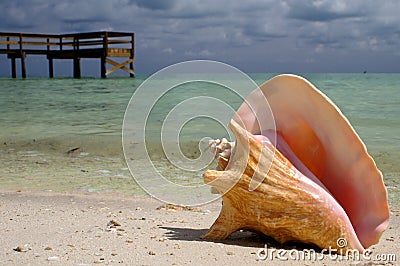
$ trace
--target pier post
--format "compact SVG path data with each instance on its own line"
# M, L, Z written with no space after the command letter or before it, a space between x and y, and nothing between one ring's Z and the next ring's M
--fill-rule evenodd
M21 61L21 74L22 78L26 78L26 71L25 56L26 58L25 53L23 49L23 36L21 32L19 35L19 53Z
M50 55L49 54L51 50L50 43L50 38L47 38L47 50L48 54L47 56L49 67L49 78L53 78L54 77L53 62L53 58L48 56Z
M101 78L105 78L107 77L106 60L107 56L108 58L108 32L106 32L103 37L103 56L101 58Z
M16 59L17 58L13 57L11 59L11 64L12 78L14 78L15 80L16 76Z
M106 78L106 58L107 57L103 56L101 58L101 78Z
M74 78L81 78L80 62L80 58L76 57L73 60L73 64Z
M21 74L22 78L26 78L26 63L25 61L26 55L24 51L21 55Z
M74 55L73 60L73 64L74 78L81 78L80 60L79 54L80 47L79 43L79 39L76 35L73 39L73 51Z
M49 70L49 78L54 78L54 73L53 62L53 58L48 58Z
M133 72L134 71L133 64L133 62L131 62L130 64L130 68ZM135 74L131 73L129 74L132 79L134 76L134 75Z
M134 33L132 33L131 38L131 44L130 55L130 59L132 59L132 62L130 62L130 68L132 71L132 73L130 73L130 77L133 78L134 76L134 69L133 65L134 53Z

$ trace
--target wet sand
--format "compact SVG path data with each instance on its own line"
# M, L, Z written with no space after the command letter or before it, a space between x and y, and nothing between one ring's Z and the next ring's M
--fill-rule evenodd
M290 250L294 248L300 249L307 248L300 245L283 246L264 236L249 232L237 232L224 241L213 241L200 239L218 216L221 203L219 201L194 209L181 208L172 206L168 207L163 203L147 196L130 196L118 193L58 192L4 191L0 192L1 227L2 231L0 245L0 264L5 265L175 265L270 265L329 265L400 265L400 209L391 207L390 225L378 244L372 247L373 255L381 254L395 254L397 261L339 261L325 255L322 261L316 260L294 260L280 261L277 257L260 260L257 255L258 250L266 244L272 248Z

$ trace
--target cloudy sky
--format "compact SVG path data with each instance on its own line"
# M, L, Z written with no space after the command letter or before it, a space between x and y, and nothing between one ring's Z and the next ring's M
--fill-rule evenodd
M135 68L138 73L152 73L170 64L193 59L211 59L231 64L246 72L361 72L365 70L369 72L400 72L400 4L398 0L308 0L249 0L245 1L223 0L78 0L61 1L41 0L14 0L12 1L0 1L0 31L32 32L37 33L63 33L108 30L113 31L133 31L136 35L136 57ZM4 56L0 60L0 64L8 63Z

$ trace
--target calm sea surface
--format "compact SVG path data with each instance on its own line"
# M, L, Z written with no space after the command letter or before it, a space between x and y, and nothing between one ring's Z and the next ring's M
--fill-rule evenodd
M135 193L140 191L131 178L123 157L121 141L121 132L125 109L132 95L145 78L140 76L134 79L125 78L101 79L30 79L22 80L0 79L0 157L2 165L0 172L0 186L8 188L66 190L118 190ZM386 183L391 194L391 200L396 200L400 185L400 74L302 74L332 99L347 117L367 146L368 150L384 174ZM161 171L167 166L161 157L162 151L159 147L159 132L166 114L182 100L201 95L217 97L236 108L241 104L241 100L223 89L217 90L210 85L193 83L190 89L177 89L162 97L153 109L148 120L146 131L149 137L148 149ZM226 130L202 117L186 124L182 131L181 145L186 155L196 157L198 140L206 136L216 137L226 136ZM201 172L187 174L177 171L168 171L172 179L177 178L185 182L202 182ZM260 85L273 76L272 74L249 74Z

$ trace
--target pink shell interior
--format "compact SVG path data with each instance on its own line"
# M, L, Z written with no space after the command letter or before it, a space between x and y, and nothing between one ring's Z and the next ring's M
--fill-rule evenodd
M305 79L294 75L280 75L268 81L252 92L236 113L234 120L252 134L257 135L260 140L264 137L271 139L276 135L276 147L304 174L330 193L344 209L350 220L360 242L365 248L377 243L381 235L388 225L389 213L386 188L383 182L383 176L376 166L374 161L367 151L366 147L349 122L336 105L326 96ZM267 100L271 109L275 123L268 121L272 118L267 114L269 110L265 110L265 99Z

